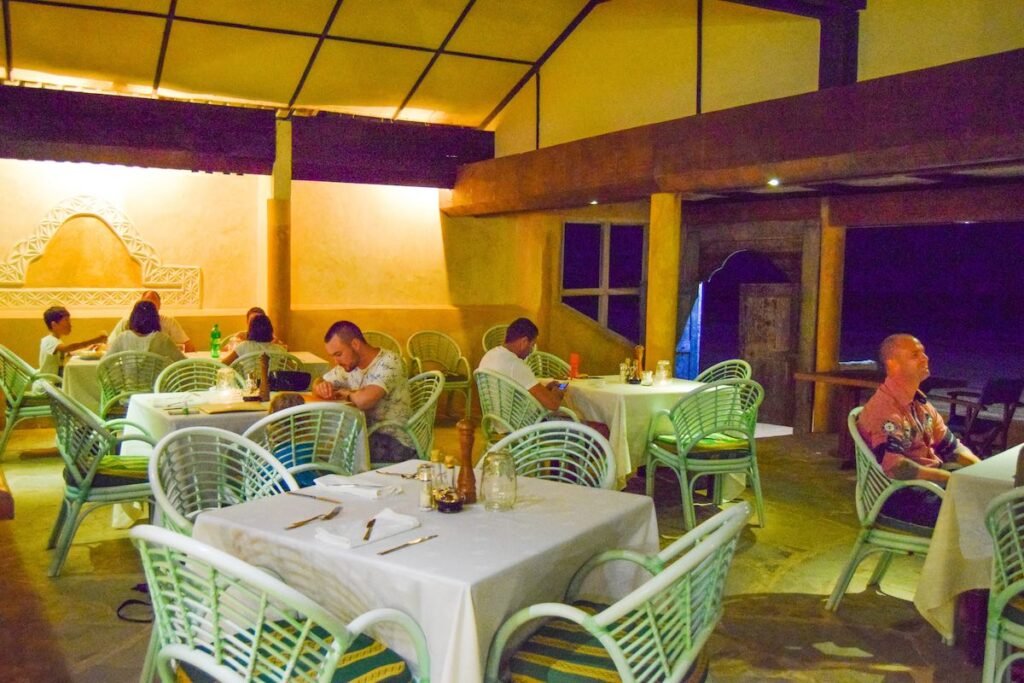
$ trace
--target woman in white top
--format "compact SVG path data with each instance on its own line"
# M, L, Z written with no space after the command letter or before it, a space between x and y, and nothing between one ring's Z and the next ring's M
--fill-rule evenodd
M272 323L266 315L257 314L250 318L245 340L238 343L230 353L220 359L225 365L230 365L239 357L256 352L281 353L286 351L286 347L276 342Z
M123 351L147 351L167 357L173 362L186 357L167 334L161 331L159 314L154 304L149 301L140 301L135 304L129 318L127 331L119 335L109 344L107 355Z

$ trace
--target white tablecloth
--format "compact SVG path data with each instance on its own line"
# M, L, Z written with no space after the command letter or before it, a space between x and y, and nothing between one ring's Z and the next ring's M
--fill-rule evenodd
M65 365L63 372L63 389L68 395L77 400L94 412L98 413L100 405L100 391L97 376L97 371L99 360L86 360L73 355ZM303 364L303 371L308 372L314 378L322 376L330 367L330 362L308 351L289 352L298 358ZM209 358L209 351L198 351L185 354L190 358Z
M128 420L142 427L157 441L172 432L185 427L205 426L216 427L240 434L257 421L267 415L266 410L227 413L207 414L198 410L198 405L209 402L206 394L201 392L190 393L135 394L130 399L127 415ZM124 453L129 454L148 454L151 449L141 442L130 442L125 444ZM189 414L179 414L188 398Z
M367 471L358 477L377 484L400 484L402 495L373 501L348 494L341 489L306 489L344 502L344 512L334 520L285 531L286 523L329 510L331 504L285 494L199 515L193 536L258 566L267 568L344 620L376 607L393 607L407 612L425 629L434 681L481 681L487 651L496 628L517 608L538 602L561 600L572 574L595 553L611 548L629 548L646 553L658 552L658 536L654 505L649 498L632 494L586 488L534 479L519 478L519 498L512 512L487 512L478 504L452 515L417 509L417 482ZM315 541L317 527L329 529L367 520L384 507L419 518L421 527L350 550ZM594 597L625 594L643 579L636 570L617 563L587 583L585 594ZM410 645L395 629L385 628L375 634L409 661L414 656ZM376 552L429 533L439 537L382 557ZM387 469L414 471L417 460Z
M700 387L702 383L680 379L671 379L668 383L646 386L623 383L616 375L596 380L581 379L570 381L566 396L567 405L581 415L581 419L600 421L608 425L610 432L610 442L615 455L620 488L629 475L645 462L647 431L652 414L659 409L670 409L686 394Z
M993 547L984 522L986 508L994 497L1011 489L1020 445L1016 446L981 462L952 473L914 597L915 606L947 641L953 638L957 597L962 591L989 588Z

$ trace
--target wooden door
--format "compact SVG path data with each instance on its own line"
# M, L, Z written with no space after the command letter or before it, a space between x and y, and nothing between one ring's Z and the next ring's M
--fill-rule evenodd
M759 422L793 426L795 391L793 375L796 369L799 340L799 285L787 283L755 283L740 285L740 357L751 363L754 379L764 387L765 397L759 412Z

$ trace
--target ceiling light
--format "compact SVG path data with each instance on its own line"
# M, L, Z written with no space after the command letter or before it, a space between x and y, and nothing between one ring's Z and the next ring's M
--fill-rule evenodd
M598 200L594 199L589 202L590 205L598 205Z
M777 187L781 184L781 180L776 177L772 177L774 178L770 178L767 182L767 185L771 187Z

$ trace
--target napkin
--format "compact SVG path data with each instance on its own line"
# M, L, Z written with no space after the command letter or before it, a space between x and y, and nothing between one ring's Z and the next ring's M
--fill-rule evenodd
M315 535L316 539L330 545L343 548L352 548L377 541L421 526L419 520L414 516L397 513L390 508L384 508L375 515L375 522L370 540L364 542L363 537L366 531L366 520L338 520L322 524L318 527Z
M328 474L314 479L315 485L327 488L334 488L341 492L364 498L374 499L392 496L402 492L402 487L395 485L377 485L352 477L336 474Z

